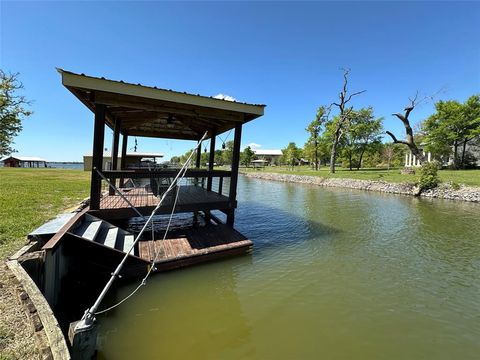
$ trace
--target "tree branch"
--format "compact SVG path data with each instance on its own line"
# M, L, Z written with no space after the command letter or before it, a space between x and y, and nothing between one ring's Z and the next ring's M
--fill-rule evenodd
M407 145L407 146L409 145L406 141L400 140L397 139L394 134L389 131L386 131L386 135L387 133L392 139L394 143L403 144Z
M344 103L345 104L349 102L352 98L352 97L363 93L367 91L365 90L361 90L363 91L356 92L351 94Z

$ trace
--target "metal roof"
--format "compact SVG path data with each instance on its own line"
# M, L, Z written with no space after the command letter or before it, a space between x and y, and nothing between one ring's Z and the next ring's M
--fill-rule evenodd
M106 124L113 129L115 122L120 119L120 132L132 136L138 136L198 140L208 130L210 138L211 131L215 130L219 134L234 128L238 123L244 123L263 115L265 105L250 104L158 88L78 74L57 68L62 77L62 84L93 112L98 104L106 106Z
M0 161L4 161L10 158L12 158L20 161L24 161L41 162L46 162L48 161L42 158L29 156L9 156L5 158Z
M283 155L283 154L282 150L273 150L259 149L255 149L253 150L256 155L265 156L279 156Z
M154 152L129 152L125 155L128 157L164 157L164 153ZM111 152L108 151L103 153L103 157L111 157ZM91 157L93 156L91 152L84 154L84 157ZM118 157L121 157L120 153Z

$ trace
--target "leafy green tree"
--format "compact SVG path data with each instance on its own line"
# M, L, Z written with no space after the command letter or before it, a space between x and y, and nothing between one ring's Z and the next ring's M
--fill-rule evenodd
M255 155L255 154L251 148L249 147L251 146L247 146L242 152L240 155L241 164L242 162L247 168L253 159L254 161Z
M366 151L373 148L380 143L383 129L382 124L383 118L379 118L375 119L372 106L367 108L363 108L357 111L353 110L347 123L345 129L345 144L343 148L343 152L348 160L350 170L352 170L354 165L355 165L358 171L361 166L363 158Z
M296 146L295 142L290 142L286 148L282 150L284 163L288 166L292 166L292 170L301 156L301 149L300 149Z
M225 148L226 149L222 150L222 161L224 165L231 165L232 162L233 150L234 141L232 140L225 142Z
M180 157L176 156L173 156L170 161L173 164L180 164L181 160Z
M306 130L310 135L304 147L305 152L311 163L313 163L315 170L318 170L319 160L319 136L323 126L324 126L328 119L328 115L329 111L326 106L320 106L317 111L316 118L307 126Z
M216 151L215 149L215 161L219 166L223 166L224 164L223 158L223 154L222 150L217 149Z
M447 156L451 154L453 148L453 164L454 168L459 168L464 167L465 161L466 149L468 142L480 136L480 98L477 94L469 98L464 104L454 100L440 101L435 104L436 112L424 121L422 128L426 135L424 139L427 145L427 150L438 156Z
M0 69L0 157L7 155L15 151L11 146L13 139L22 129L22 121L33 113L28 108L30 102L23 96L18 93L23 89L23 85L18 79L19 73L9 74Z

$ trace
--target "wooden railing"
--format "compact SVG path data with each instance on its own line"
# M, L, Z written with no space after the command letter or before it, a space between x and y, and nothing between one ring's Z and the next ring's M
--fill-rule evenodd
M103 175L110 180L110 182L122 188L128 179L136 180L134 179L169 178L173 178L177 175L178 171L177 169L157 169L153 170L143 169L137 169L133 170L108 170L102 171ZM212 171L204 169L188 169L185 175L185 179L191 179L193 184L200 186L209 191L214 191L222 195L223 189L224 178L230 178L232 173L231 171L223 170L212 170ZM216 182L216 190L213 189L214 182L214 178L218 178L218 182ZM120 182L116 181L120 178Z

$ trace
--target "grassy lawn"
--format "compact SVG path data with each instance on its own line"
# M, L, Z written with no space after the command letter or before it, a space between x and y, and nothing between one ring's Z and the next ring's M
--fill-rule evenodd
M267 167L263 169L242 168L241 171L247 172L258 171L279 173L316 176L335 178L345 178L369 180L380 180L388 182L406 182L415 183L419 175L404 175L400 173L400 169L375 169L377 168L356 170L351 171L343 168L337 168L336 174L330 174L328 167L323 167L316 171L307 166L298 166L293 169L279 166L277 167ZM453 182L470 186L480 186L480 170L439 170L439 176L443 182Z
M4 259L24 244L27 234L65 209L76 205L82 200L88 196L90 173L79 170L49 169L0 168L0 260Z

